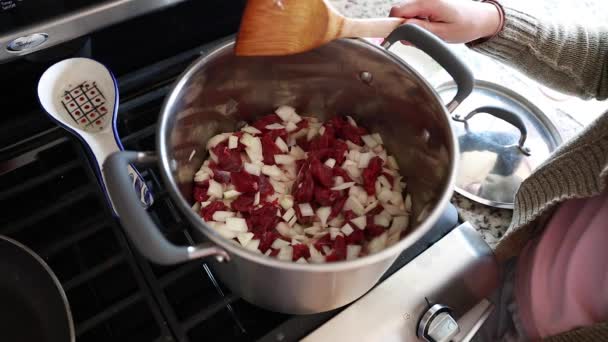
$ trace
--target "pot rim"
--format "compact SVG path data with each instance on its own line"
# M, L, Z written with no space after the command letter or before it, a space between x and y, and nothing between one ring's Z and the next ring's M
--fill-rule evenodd
M195 213L181 194L172 175L172 169L177 165L168 159L168 145L170 130L168 109L179 100L178 94L182 91L187 83L198 70L217 55L223 54L228 49L233 49L235 38L229 38L210 48L209 53L200 57L195 61L179 76L170 93L164 100L159 116L156 141L160 174L170 196L177 204L180 210L194 227L200 231L216 245L224 249L231 254L265 266L295 271L311 272L309 273L344 271L383 261L400 253L412 245L431 229L445 209L454 191L459 151L458 142L452 129L448 132L451 146L447 146L452 157L451 162L452 166L447 178L447 183L437 201L436 205L414 231L408 234L397 243L377 253L352 260L315 264L302 264L291 261L283 261L260 254L232 244L203 222L199 216ZM415 75L424 88L434 94L437 101L441 102L442 113L449 127L451 117L446 106L430 83L400 58L388 50L360 38L347 38L339 40L361 45L376 52L383 53L394 62Z

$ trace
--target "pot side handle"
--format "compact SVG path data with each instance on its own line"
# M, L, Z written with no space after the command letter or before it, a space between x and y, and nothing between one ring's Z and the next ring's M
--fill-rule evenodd
M472 92L474 85L474 78L470 70L449 48L442 40L430 32L416 25L410 24L405 24L392 31L382 44L382 48L389 49L396 41L408 41L431 57L445 69L451 76L454 80L457 86L457 92L455 96L446 106L451 114Z
M107 158L103 165L103 170L110 196L124 228L131 241L135 244L140 253L153 262L160 264L167 265L210 256L215 256L219 261L230 260L227 252L211 244L206 243L194 246L176 246L165 238L140 202L138 195L132 189L130 179L124 171L129 164L140 165L149 165L158 162L157 157L153 154L129 151L114 152Z

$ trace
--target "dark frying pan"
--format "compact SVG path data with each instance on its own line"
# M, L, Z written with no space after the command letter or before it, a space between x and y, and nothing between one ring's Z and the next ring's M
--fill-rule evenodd
M74 327L68 301L59 281L46 263L37 255L25 246L14 240L0 236L0 341L17 342L75 341Z

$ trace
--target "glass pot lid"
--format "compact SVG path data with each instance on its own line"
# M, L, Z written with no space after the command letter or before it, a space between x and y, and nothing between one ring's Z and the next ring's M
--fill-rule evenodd
M459 166L456 183L456 191L466 197L483 204L495 207L512 209L516 192L520 184L561 144L561 136L553 124L541 110L523 97L509 89L487 81L477 81L472 93L456 110L452 118L452 127L459 142L460 148ZM446 82L436 89L443 101L451 99L456 91L456 85L452 82Z

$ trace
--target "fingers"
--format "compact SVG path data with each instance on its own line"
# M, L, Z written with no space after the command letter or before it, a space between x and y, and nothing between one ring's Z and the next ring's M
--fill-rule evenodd
M399 4L392 7L389 16L393 17L410 18L421 17L425 17L429 16L429 0L405 0Z

